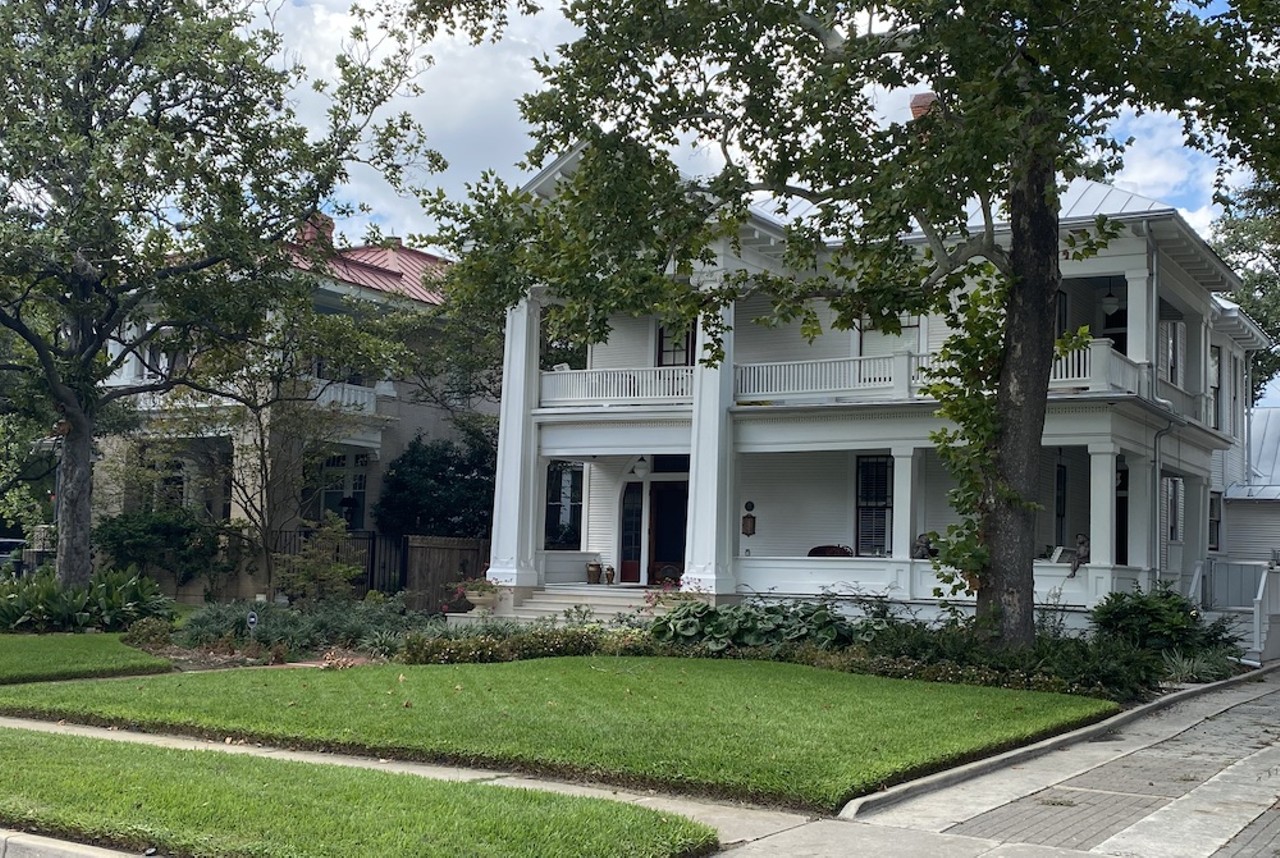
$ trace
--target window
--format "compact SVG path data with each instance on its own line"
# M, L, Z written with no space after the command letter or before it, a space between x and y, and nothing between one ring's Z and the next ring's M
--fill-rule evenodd
M1165 320L1159 323L1159 333L1161 356L1159 374L1161 378L1176 386L1181 387L1183 383L1182 368L1185 345L1185 327L1182 322Z
M1220 551L1220 542L1222 511L1222 494L1217 492L1211 492L1209 498L1208 546L1209 551Z
M185 372L188 367L187 353L175 350L166 350L162 345L153 343L145 348L142 361L142 377L147 380L157 380L168 379L174 375Z
M1054 537L1056 546L1067 546L1066 508L1067 504L1067 469L1065 465L1057 464L1055 471L1055 508Z
M693 331L669 331L666 326L660 326L658 330L658 342L657 367L692 366L694 363L694 343L696 338Z
M1055 310L1055 328L1058 337L1062 337L1068 332L1069 318L1068 296L1065 291L1059 290L1056 295Z
M545 518L544 523L544 547L548 550L579 550L581 546L581 530L583 486L583 467L581 463L562 461L551 461L547 468Z
M1232 356L1231 390L1231 409L1229 429L1233 435L1239 436L1241 425L1240 395L1243 384L1243 363L1238 356Z
M1221 385L1221 348L1217 346L1210 346L1208 376L1209 395L1209 415L1212 428L1218 429L1222 428L1221 401L1220 391Z
M352 454L338 453L325 458L320 475L320 509L317 518L327 512L332 513L345 520L351 529L363 529L366 506L367 471L369 460L367 453Z
M1182 527L1182 502L1183 482L1181 478L1172 477L1165 479L1166 489L1167 518L1168 538L1170 542L1181 542L1183 538Z
M884 556L890 553L891 545L892 511L892 458L887 456L858 456L856 464L856 483L855 536L856 554L860 556Z

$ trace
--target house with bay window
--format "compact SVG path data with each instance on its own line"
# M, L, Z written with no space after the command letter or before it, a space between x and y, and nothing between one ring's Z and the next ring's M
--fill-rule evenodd
M959 518L946 500L952 482L930 440L937 404L922 392L923 373L950 332L941 316L908 317L896 335L870 328L827 332L809 343L796 325L767 328L749 322L767 313L764 298L746 298L727 311L724 361L717 366L699 365L700 335L666 330L655 317L613 318L609 340L589 348L585 367L539 369L540 294L535 292L508 312L491 579L512 589L507 611L586 581L586 562L615 567L619 583L639 587L671 581L720 601L754 595L811 596L832 588L852 588L908 602L931 603L937 579L926 551L913 550L921 533L942 532ZM1054 363L1039 465L1036 595L1084 612L1109 593L1171 581L1184 592L1201 591L1217 557L1227 569L1224 492L1245 479L1249 353L1269 344L1259 327L1224 296L1240 281L1172 207L1107 185L1077 180L1062 198L1062 229L1092 225L1100 213L1122 226L1120 235L1094 259L1064 261L1056 318L1060 331L1088 328L1090 343ZM739 247L722 247L717 265L696 273L693 283L712 282L725 270L782 271L783 228L762 212L741 227ZM554 196L557 177L575 169L572 154L547 167L532 183L534 193ZM1069 560L1078 533L1091 540L1091 557L1074 575Z

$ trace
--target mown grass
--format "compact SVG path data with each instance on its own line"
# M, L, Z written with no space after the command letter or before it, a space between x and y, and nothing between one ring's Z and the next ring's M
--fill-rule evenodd
M166 672L172 669L169 662L122 644L119 634L6 634L0 635L0 684L93 677L99 677Z
M17 730L0 730L0 758L5 761L5 777L0 779L0 824L142 852L152 846L165 855L270 858L368 855L399 856L683 856L706 854L717 842L714 830L680 817L620 803L527 790L429 780L411 775L275 760L209 751L186 751Z
M465 764L489 765L832 811L850 798L908 778L1096 720L1117 710L1115 704L1090 698L852 675L781 663L649 658L577 657L487 665L375 666L340 671L252 670L166 676L111 683L74 682L0 689L0 712L224 738L230 736L271 743Z

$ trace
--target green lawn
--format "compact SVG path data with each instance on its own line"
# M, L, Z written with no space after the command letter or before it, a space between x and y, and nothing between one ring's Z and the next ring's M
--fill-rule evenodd
M153 845L164 855L274 858L324 856L584 856L688 856L707 853L717 840L713 830L689 820L635 806L529 790L435 781L409 775L234 755L213 751L183 751L18 730L0 730L0 755L6 774L0 781L0 824L142 852Z
M233 736L271 743L465 764L492 765L634 785L714 794L827 811L879 787L1094 720L1116 711L1115 704L1090 698L877 678L771 662L646 658L579 657L486 665L376 666L337 671L298 669L248 670L172 675L109 683L73 682L0 688L0 712L220 737Z
M119 634L95 634L0 634L0 684L89 677L99 677L163 672L171 670L170 662L121 644Z

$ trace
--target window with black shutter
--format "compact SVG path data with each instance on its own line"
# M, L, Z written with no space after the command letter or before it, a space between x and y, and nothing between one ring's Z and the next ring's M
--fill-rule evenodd
M856 554L860 556L884 556L890 554L891 544L892 510L892 458L887 456L858 456L856 464L856 487L855 536Z

